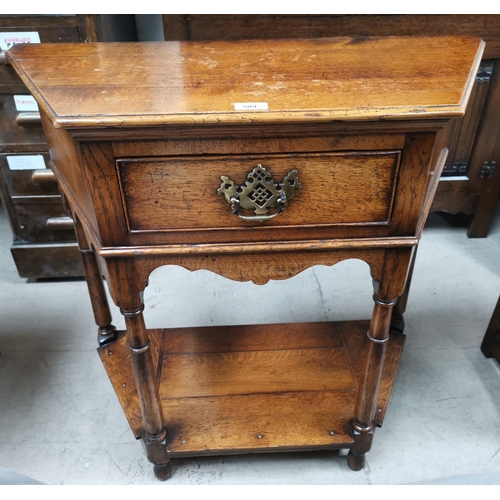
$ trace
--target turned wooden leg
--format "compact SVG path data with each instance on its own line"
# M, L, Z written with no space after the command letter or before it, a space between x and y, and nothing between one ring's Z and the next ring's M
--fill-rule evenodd
M101 271L98 264L95 254L90 247L81 223L77 215L74 213L72 214L75 224L75 228L79 249L81 253L86 280L93 310L95 321L98 326L98 342L100 346L110 343L116 339L116 329L112 322L111 314L105 290Z
M355 415L350 424L351 433L354 438L354 444L348 455L348 464L350 468L357 471L362 469L365 463L365 453L370 450L374 432L375 425L373 421L375 413L386 348L389 337L389 328L392 315L392 309L397 299L387 302L374 295L375 306L367 335L369 340L365 355L361 382L357 390L355 410Z
M385 354L388 341L393 309L398 297L403 293L412 255L412 248L392 249L386 251L380 283L375 281L374 308L367 336L368 340L365 352L362 374L356 390L354 417L349 424L351 434L355 440L348 456L348 464L351 469L356 470L363 468L365 461L365 455L371 448L375 426L374 418L377 406L380 382L383 371Z
M495 357L500 364L500 297L499 297L481 345L481 352L488 358Z
M172 474L172 470L170 462L168 462L164 464L155 464L154 467L154 472L155 476L158 480L165 481L170 478Z
M125 318L127 343L130 350L135 383L141 414L142 429L141 436L148 460L154 464L154 473L159 480L167 480L171 472L167 450L167 430L165 426L159 395L158 384L151 346L143 315L144 306L143 299L143 291L147 284L147 280L141 280L140 275L135 266L134 258L110 258L102 260L102 264L105 271L111 296Z
M347 462L350 469L354 471L359 471L363 469L366 463L366 457L364 453L358 455L356 454L351 450L350 450L347 457Z
M410 269L409 269L404 290L397 300L396 304L393 308L392 316L390 326L390 331L394 333L402 334L404 332L405 324L403 315L406 310L411 283L414 268L415 264L417 251L418 247L415 247L412 254Z
M144 321L143 313L142 293L140 303L131 303L127 308L119 308L125 319L128 344L131 351L135 379L144 426L143 443L147 454L148 460L154 464L154 472L156 477L161 480L167 480L171 474L171 469L167 455L166 441L167 435L160 403L150 343Z

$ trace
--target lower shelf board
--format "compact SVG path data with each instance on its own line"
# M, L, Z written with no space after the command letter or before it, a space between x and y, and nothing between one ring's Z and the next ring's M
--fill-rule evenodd
M367 342L368 320L330 323L306 323L149 330L160 398L168 434L167 447L172 456L208 455L276 451L349 448L353 442L347 423L353 418L356 391L362 369L364 352ZM130 351L127 345L125 332L120 332L117 341L98 349L102 360L135 436L140 437L143 432L138 396L136 392ZM378 399L376 422L382 424L406 336L391 334Z

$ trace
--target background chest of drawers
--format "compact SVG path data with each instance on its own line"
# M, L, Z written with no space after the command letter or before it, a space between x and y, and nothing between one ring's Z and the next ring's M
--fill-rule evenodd
M83 276L83 270L77 245L73 222L63 205L55 177L47 167L48 146L42 129L39 112L19 111L16 107L14 96L29 96L29 91L5 58L5 50L0 55L0 197L8 218L13 234L12 253L19 275L24 278L51 278ZM133 40L135 33L129 16L67 15L38 15L24 16L0 16L0 33L37 32L41 43ZM20 162L25 164L22 169L15 168Z
M450 35L473 34L483 39L487 43L465 116L454 120L448 128L448 147L450 151L431 210L447 212L451 214L466 214L473 217L468 232L469 237L487 237L493 212L500 193L500 79L500 15L196 15L163 15L165 40L238 40L247 39L337 37Z

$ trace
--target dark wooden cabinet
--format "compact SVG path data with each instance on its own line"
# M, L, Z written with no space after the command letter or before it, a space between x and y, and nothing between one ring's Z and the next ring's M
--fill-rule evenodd
M481 349L484 355L489 358L494 358L500 364L500 297L499 297L482 342Z
M5 51L1 51L0 61L0 196L8 217L14 239L11 250L19 275L26 278L67 277L84 275L73 226L64 208L55 177L41 176L37 179L36 171L48 166L48 147L37 111L21 111L16 108L15 96L29 96L29 91L5 58ZM38 16L0 16L0 33L38 33L41 43L80 42L92 40L93 30L88 16L64 15L42 15ZM62 228L57 225L65 222Z
M475 34L485 40L486 48L465 117L453 120L447 131L449 154L431 211L442 211L454 214L460 213L473 216L468 233L469 237L486 237L495 206L500 193L500 168L496 168L500 163L500 15L191 15L163 15L165 40L229 40L287 38L393 36Z
M19 275L26 278L51 278L84 276L73 224L64 207L55 176L44 175L43 169L47 167L48 147L38 112L17 110L15 96L28 96L29 92L7 60L4 49L0 54L0 197L5 208L13 234L14 239L11 250ZM0 33L37 33L41 43L51 43L123 40L134 39L133 27L130 27L130 16L72 15L12 15L0 17ZM29 168L31 162L34 168Z

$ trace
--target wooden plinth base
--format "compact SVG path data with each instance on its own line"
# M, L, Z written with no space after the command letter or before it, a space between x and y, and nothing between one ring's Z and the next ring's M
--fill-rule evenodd
M368 321L348 322L288 324L149 330L156 370L161 403L168 433L167 448L172 457L259 452L351 448L353 441L347 425L354 415L354 402L367 339ZM130 355L124 332L119 332L116 342L97 349L99 353L135 436L139 437L143 431L138 398L135 388ZM391 335L378 400L376 419L378 425L382 424L404 343L404 335Z

